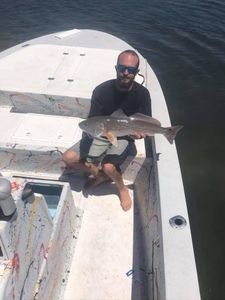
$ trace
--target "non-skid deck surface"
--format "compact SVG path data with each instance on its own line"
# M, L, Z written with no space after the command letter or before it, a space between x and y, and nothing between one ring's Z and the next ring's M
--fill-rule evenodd
M85 195L78 191L73 192L74 197L77 204L84 209L83 219L71 268L68 282L65 293L64 300L122 300L131 299L132 276L128 276L132 273L133 255L133 208L126 212L122 210L114 185L109 183L105 183L91 191ZM132 189L129 194L133 197Z

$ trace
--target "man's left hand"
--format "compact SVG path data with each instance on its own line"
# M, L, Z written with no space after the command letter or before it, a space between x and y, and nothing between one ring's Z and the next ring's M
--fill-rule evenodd
M145 134L137 132L136 132L131 135L130 136L131 138L136 139L140 139L145 138Z

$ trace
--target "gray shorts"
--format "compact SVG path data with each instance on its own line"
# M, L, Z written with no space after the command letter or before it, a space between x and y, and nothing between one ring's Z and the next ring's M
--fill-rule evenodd
M133 140L123 139L118 139L118 145L117 147L111 144L107 139L99 138L92 139L92 138L86 135L83 135L82 139L77 143L73 145L70 149L74 151L79 154L81 160L94 163L94 164L98 164L111 163L117 166L119 166L125 161L128 156L135 156L137 152L136 149L135 144Z

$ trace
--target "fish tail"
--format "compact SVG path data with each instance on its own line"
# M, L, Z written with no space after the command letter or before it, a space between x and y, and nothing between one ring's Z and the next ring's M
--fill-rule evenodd
M176 125L178 126L174 126L166 128L166 131L164 135L166 137L170 144L173 144L173 142L179 130L180 131L183 127L184 126Z

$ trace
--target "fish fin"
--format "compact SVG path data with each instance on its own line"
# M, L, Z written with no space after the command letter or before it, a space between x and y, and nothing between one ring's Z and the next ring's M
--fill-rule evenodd
M141 113L136 113L130 116L131 121L132 120L136 120L145 121L152 124L159 126L161 126L161 123L156 119L152 117L145 115Z
M176 125L178 126L167 127L166 130L167 130L165 134L163 135L166 137L170 144L173 144L174 138L175 140L176 135L178 132L179 131L184 127L180 125Z
M101 137L102 136L104 131L104 126L102 126L103 128L100 128L95 130L95 134L92 136L97 137Z
M122 109L119 109L115 111L109 116L116 118L128 118L128 116L124 113Z
M113 145L117 147L118 146L117 137L115 137L113 133L110 131L106 131L108 132L104 132L104 134L107 138Z

